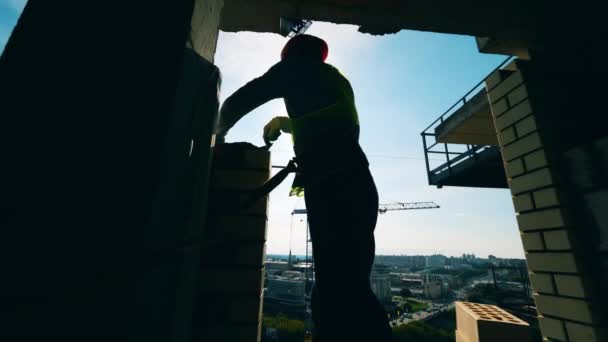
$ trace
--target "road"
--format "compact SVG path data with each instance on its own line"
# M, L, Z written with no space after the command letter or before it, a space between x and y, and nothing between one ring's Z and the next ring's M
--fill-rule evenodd
M443 312L451 310L455 307L455 303L453 302L445 304L440 304L431 302L429 308L417 312L412 314L407 313L402 315L401 316L390 321L391 326L394 327L408 324L415 321L425 321L434 317Z

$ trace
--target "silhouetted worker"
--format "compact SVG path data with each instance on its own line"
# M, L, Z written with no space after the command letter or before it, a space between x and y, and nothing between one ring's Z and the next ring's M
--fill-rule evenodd
M247 113L272 99L283 98L289 117L275 117L264 127L264 139L267 144L277 139L282 132L292 134L298 169L291 194L301 194L305 188L305 197L314 257L316 278L312 297L312 312L314 325L313 340L326 342L333 341L390 341L391 332L386 313L370 288L370 275L375 253L374 231L378 213L378 197L367 159L359 144L359 123L352 89L348 80L334 67L325 63L329 48L322 39L308 35L298 35L290 40L283 49L280 61L262 76L251 81L237 91L224 102L220 112L220 121L216 130L218 141L223 141L228 130Z

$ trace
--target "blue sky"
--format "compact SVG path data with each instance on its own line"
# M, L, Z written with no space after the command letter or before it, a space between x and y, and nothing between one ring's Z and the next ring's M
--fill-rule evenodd
M420 132L499 64L505 57L478 53L473 37L406 31L381 37L358 33L355 26L314 23L308 33L317 35L328 41L330 48L328 62L338 67L350 80L354 88L361 124L361 144L368 155L379 192L381 202L399 201L403 202L432 200L441 205L441 209L391 212L379 217L376 233L377 254L421 254L442 253L448 255L472 253L482 256L492 254L502 257L524 257L509 191L505 189L498 190L446 187L438 190L427 183ZM236 34L221 32L215 61L223 72L222 100L251 79L262 74L277 61L286 38L273 34L241 33ZM291 178L271 194L267 251L272 254L293 252L299 254L304 253L305 225L300 219L291 220L291 210L304 207L303 199L287 198ZM228 141L248 141L262 146L261 129L273 116L286 114L282 100L275 100L257 109L237 124L228 136ZM0 0L0 48L2 50L26 0ZM290 138L284 135L273 148L273 165L284 165L292 156Z

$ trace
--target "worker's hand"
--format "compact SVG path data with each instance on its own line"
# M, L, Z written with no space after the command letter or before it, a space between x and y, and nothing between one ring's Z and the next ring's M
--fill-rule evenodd
M263 137L266 144L268 146L278 139L282 132L291 133L291 123L289 117L274 117L269 123L265 125L263 133Z

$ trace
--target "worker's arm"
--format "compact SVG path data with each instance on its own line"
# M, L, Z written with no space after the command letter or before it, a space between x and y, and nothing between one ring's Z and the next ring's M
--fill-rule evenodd
M280 63L278 63L262 76L251 81L237 91L225 100L220 110L219 121L216 131L218 140L222 141L229 130L244 116L251 111L265 103L273 99L279 98L284 96L284 81L285 67Z

